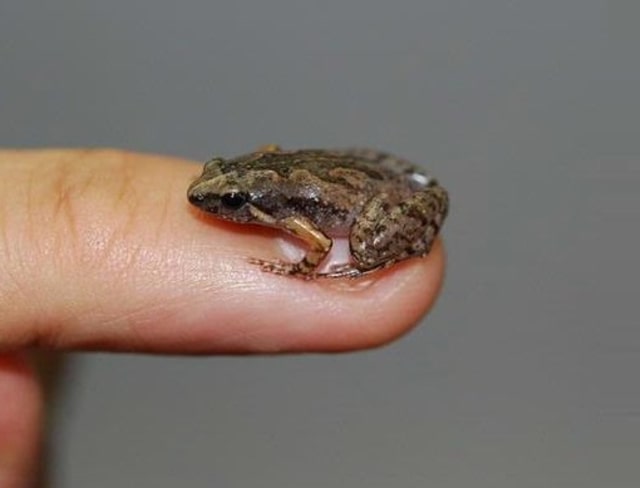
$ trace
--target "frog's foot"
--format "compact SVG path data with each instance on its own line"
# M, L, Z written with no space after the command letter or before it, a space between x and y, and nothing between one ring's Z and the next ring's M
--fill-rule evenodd
M318 274L319 277L326 278L346 278L355 279L363 276L371 272L372 270L363 271L356 267L351 264L343 264L341 265L337 265L331 266L327 272Z
M396 262L386 262L367 269L362 269L349 263L338 265L334 265L329 268L328 272L324 273L320 273L316 276L324 278L344 278L355 279L360 278L389 267Z
M320 275L303 267L298 263L294 263L278 260L273 261L256 258L250 258L248 259L251 264L258 265L261 269L263 271L275 274L287 276L293 276L297 278L308 280L314 279Z

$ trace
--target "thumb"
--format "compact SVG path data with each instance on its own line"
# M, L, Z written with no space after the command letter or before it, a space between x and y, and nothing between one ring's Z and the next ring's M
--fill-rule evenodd
M24 356L16 354L5 354L0 356L0 486L8 488L31 486L37 473L36 463L38 458L42 411L41 392L32 369Z

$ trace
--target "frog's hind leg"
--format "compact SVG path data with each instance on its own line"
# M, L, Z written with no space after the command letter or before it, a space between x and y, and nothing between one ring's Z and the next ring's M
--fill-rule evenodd
M408 258L428 255L448 211L448 197L446 191L441 187L434 185L423 191L416 192L407 199L397 203L390 200L385 194L374 197L366 206L362 214L357 218L350 235L350 247L352 256L355 262L355 267L364 272L381 269Z

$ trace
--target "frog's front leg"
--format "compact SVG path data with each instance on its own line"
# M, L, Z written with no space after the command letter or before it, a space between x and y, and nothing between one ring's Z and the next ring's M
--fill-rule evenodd
M430 250L448 211L448 195L442 187L435 185L415 193L407 199L399 202L394 202L385 193L374 197L366 206L363 212L356 220L350 234L350 249L354 264L333 269L329 276L339 276L356 277L391 265L408 258L427 255Z
M254 258L250 258L251 263L260 265L263 270L274 273L284 275L293 275L304 278L311 279L316 276L315 271L327 255L332 247L332 240L328 237L309 220L301 216L295 216L286 218L278 222L278 226L283 228L295 236L301 239L307 244L309 249L301 261L296 263L292 263L281 261L271 261Z

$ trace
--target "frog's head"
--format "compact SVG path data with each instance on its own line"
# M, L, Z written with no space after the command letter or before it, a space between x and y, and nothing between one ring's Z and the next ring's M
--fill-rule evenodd
M206 163L202 175L191 184L187 193L190 203L207 212L226 220L242 223L255 223L265 225L273 225L274 221L270 208L264 208L266 202L271 202L278 196L273 193L273 178L278 177L271 171L247 171L228 165L228 161L218 158Z

